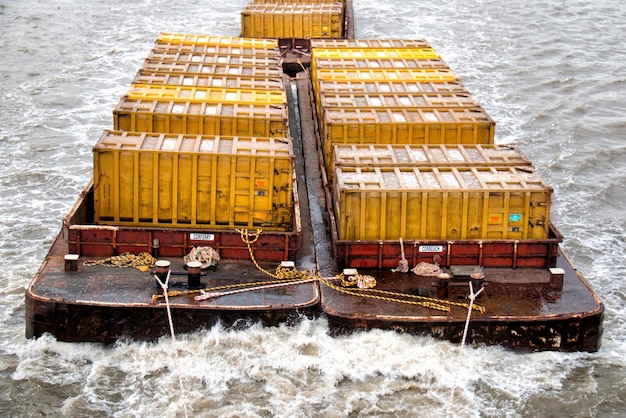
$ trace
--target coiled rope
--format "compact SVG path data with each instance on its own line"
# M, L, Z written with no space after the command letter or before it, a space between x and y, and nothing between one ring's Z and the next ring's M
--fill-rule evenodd
M94 266L99 265L107 267L115 267L122 268L135 267L145 272L148 268L153 267L156 260L152 255L146 252L143 252L137 255L127 252L120 255L112 256L102 260L85 260L83 263L84 266Z

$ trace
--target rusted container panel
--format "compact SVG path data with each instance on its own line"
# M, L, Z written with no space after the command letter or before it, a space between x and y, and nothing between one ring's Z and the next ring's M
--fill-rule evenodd
M462 167L495 166L502 167L506 166L531 167L532 163L522 154L517 146L513 144L499 145L462 145L458 144L442 145L385 145L363 144L335 144L333 148L332 157L326 173L331 180L336 167L443 167L447 166Z
M495 123L482 108L459 108L389 109L363 108L358 109L326 108L323 113L322 133L325 161L329 163L333 144L492 144L494 139Z
M426 40L422 39L408 40L410 39L323 39L310 39L310 45L312 50L318 48L431 48L431 46Z
M369 167L344 167L336 169L333 187L333 204L339 240L388 240L401 238L411 240L496 239L546 239L548 232L552 189L530 168L462 167L395 167L391 168Z
M278 66L261 66L234 64L210 63L196 63L168 61L150 60L145 60L141 70L157 73L182 74L201 74L224 75L235 75L261 77L276 78L282 77L282 67Z
M105 131L94 148L94 195L95 221L100 224L143 226L231 228L236 227L260 227L282 230L291 228L293 208L292 190L294 171L294 157L291 139L135 133L115 131Z
M248 90L232 88L212 87L172 86L165 85L133 84L126 94L128 98L147 100L184 100L190 102L201 102L217 104L222 103L259 104L286 105L287 101L285 91L267 90Z
M150 61L176 62L233 65L258 66L280 67L281 63L281 58L272 56L268 57L251 56L237 55L218 55L207 53L199 53L159 52L151 52L146 59Z
M160 85L219 88L258 90L285 91L284 80L278 76L273 78L237 75L189 74L157 72L152 72L144 70L140 70L136 75L131 84L143 84Z
M334 3L330 4L261 4L249 3L242 13L242 37L265 38L337 38L343 36L344 22L343 16L344 10L343 5Z
M212 35L186 34L166 32L161 32L158 36L156 40L157 43L175 43L195 45L204 45L232 46L251 47L265 49L278 49L278 40L272 39L236 37Z
M275 137L288 137L286 106L280 106L265 104L245 104L233 103L215 104L199 102L156 100L146 100L126 98L122 98L113 112L114 120L114 129L135 132L171 133L240 136Z

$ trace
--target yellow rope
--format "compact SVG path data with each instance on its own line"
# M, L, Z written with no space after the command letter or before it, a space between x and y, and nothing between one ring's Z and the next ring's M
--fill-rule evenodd
M117 256L112 256L102 260L87 260L83 262L83 265L88 266L92 266L101 265L107 267L116 267L121 268L134 267L143 270L141 267L153 267L156 260L151 254L144 252L136 255L127 252Z
M436 302L442 302L436 299L415 301L380 296L372 294L368 294L358 291L349 289L334 285L328 279L320 279L320 282L332 289L347 294L362 297L406 304L415 305L446 312L450 312L450 308ZM413 295L402 294L402 296L411 296ZM360 289L363 290L372 290L370 289Z

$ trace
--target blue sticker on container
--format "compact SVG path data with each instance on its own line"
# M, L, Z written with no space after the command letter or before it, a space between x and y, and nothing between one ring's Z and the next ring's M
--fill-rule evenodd
M520 222L521 220L521 214L510 214L509 218L509 222Z

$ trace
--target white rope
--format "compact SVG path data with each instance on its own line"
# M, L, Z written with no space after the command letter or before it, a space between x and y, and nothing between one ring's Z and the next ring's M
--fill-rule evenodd
M175 364L178 376L179 383L183 405L184 409L185 417L188 418L187 406L184 387L182 377L179 361L176 338L174 330L172 318L168 296L168 285L170 277L171 270L169 270L165 282L162 282L159 277L155 274L154 276L159 284L163 289L170 331L172 339L174 351Z
M317 280L317 278L313 278L309 279L305 279L298 281L289 282L270 285L257 286L253 287L234 290L221 292L206 292L201 289L201 295L195 296L194 300L198 301L210 299L235 294L268 289L296 285L312 282Z
M404 247L403 242L403 240L400 236L399 240L401 251L401 259L399 260L398 267L394 269L392 269L392 272L396 272L407 273L409 269L408 262L408 261L405 257Z
M469 283L470 294L469 295L470 302L469 306L466 320L460 349L459 353L459 357L455 374L454 383L452 388L451 393L450 399L447 411L446 417L451 417L452 411L452 407L457 384L458 377L460 372L462 356L467 336L471 315L473 305L476 298L484 289L483 286L477 293L473 294L473 287L471 281Z

